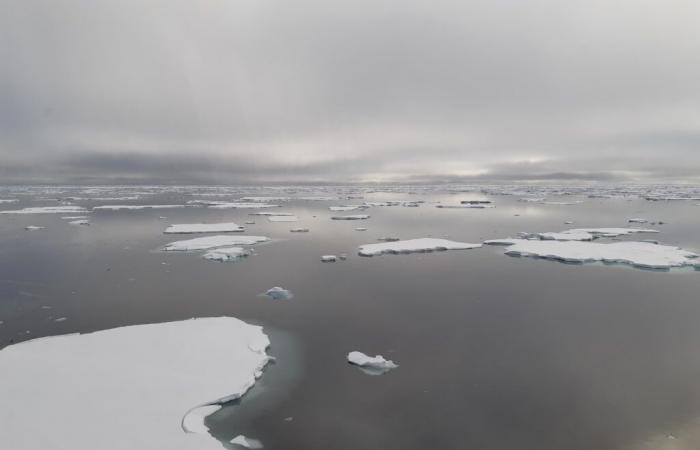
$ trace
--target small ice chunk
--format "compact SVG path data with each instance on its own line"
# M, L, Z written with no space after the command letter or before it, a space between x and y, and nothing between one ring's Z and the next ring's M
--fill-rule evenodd
M476 204L466 203L468 204L446 205L440 204L435 206L436 208L449 209L482 209L495 208L495 205L491 204Z
M242 202L233 202L229 203L222 203L210 205L207 207L215 209L253 209L270 208L279 207L279 205L272 204L266 203Z
M309 229L307 228L294 228L290 229L290 232L300 233L304 233L309 232Z
M292 292L281 287L276 286L266 291L263 295L267 296L274 300L287 300L293 298Z
M79 219L81 220L74 220L69 222L69 224L74 225L90 225L90 224L89 220L83 219Z
M177 224L171 225L163 232L166 234L181 234L204 233L215 233L238 232L243 232L244 228L233 222L226 223L211 223L189 224Z
M367 231L367 228L365 227L359 227L355 228L355 231Z
M329 207L329 210L335 212L340 212L349 211L366 208L368 206L362 205L344 205L340 206L333 206Z
M421 238L375 244L367 244L359 247L359 254L362 256L372 256L384 254L394 254L451 250L463 250L477 248L481 247L481 244L466 243L434 238Z
M171 204L169 205L108 205L96 206L92 208L94 212L95 211L110 210L108 211L127 210L132 210L155 209L160 209L183 208L187 205L175 204Z
M368 215L363 214L360 214L356 215L352 215L334 216L330 218L333 220L365 220L370 218L370 216Z
M25 226L24 229L28 231L35 231L45 229L45 227L43 226L38 226L28 225L30 226Z
M372 357L358 351L353 351L347 354L347 358L348 362L361 368L366 373L372 375L380 375L393 369L398 368L397 364L390 360L386 360L383 356L379 355Z
M54 320L56 322L62 322L68 319L66 318L68 317L60 317Z
M62 216L61 219L66 220L73 220L88 219L88 216L84 215L79 215L81 216Z
M240 247L223 247L208 251L203 256L203 258L210 260L222 262L232 262L237 261L241 259L250 255L251 251L247 249Z
M243 435L239 435L230 441L231 445L232 444L251 449L262 449L263 445L261 441L253 438L249 438Z
M337 256L335 255L325 255L321 256L321 261L324 262L336 262L337 260Z
M630 218L629 220L628 218L628 223L647 223L648 221L647 219L641 218Z

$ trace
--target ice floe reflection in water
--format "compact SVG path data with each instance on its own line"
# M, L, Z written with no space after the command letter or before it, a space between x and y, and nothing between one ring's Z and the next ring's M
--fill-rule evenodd
M299 218L293 227L308 228L311 233L289 233L290 227L260 219L242 234L226 235L213 244L254 249L255 255L233 264L218 264L202 259L212 242L181 239L174 252L160 250L179 237L164 235L163 209L100 210L90 214L90 227L71 226L57 214L7 214L0 216L0 336L1 345L42 336L113 328L122 325L180 320L196 316L230 316L263 325L272 342L269 353L278 358L239 405L226 406L206 420L211 432L225 444L239 435L261 440L266 449L374 449L591 450L625 450L670 434L694 450L700 448L694 434L678 432L700 416L700 326L700 273L685 268L663 273L644 271L627 266L567 265L546 260L504 257L505 247L485 246L469 250L359 257L358 247L388 236L443 239L467 244L527 233L561 232L565 221L581 229L627 227L629 218L644 217L665 223L650 226L661 233L598 238L598 244L647 239L693 251L700 250L700 218L694 201L656 200L682 194L670 188L652 195L656 201L616 198L615 191L566 196L553 189L544 192L510 189L510 197L479 192L426 192L421 186L396 192L338 191L259 192L252 189L189 192L191 188L131 188L116 192L71 192L53 191L0 192L0 198L19 198L1 210L62 205L36 197L118 198L138 196L133 205L190 205L167 210L168 224L249 223L259 207L239 207L241 197L277 197L274 204ZM381 377L366 377L344 359L350 349L361 349L400 363L401 367ZM372 218L363 222L335 220L330 206L372 203L363 212ZM266 301L257 296L276 284L296 294L291 301ZM434 208L436 204L454 205L488 196L496 208ZM293 336L299 351L287 351L271 329L282 329ZM187 203L199 199L238 205L220 208ZM343 263L323 264L319 256L348 254ZM89 210L107 201L73 200L74 206ZM271 241L241 242L243 236L267 237ZM517 201L528 196L546 198L549 203ZM298 368L294 382L284 383L284 377ZM39 232L24 232L29 225L46 227ZM309 200L286 200L291 196L313 197Z

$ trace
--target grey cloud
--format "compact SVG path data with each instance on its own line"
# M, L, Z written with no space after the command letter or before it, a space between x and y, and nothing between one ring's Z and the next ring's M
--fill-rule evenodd
M181 182L314 182L432 180L698 180L700 137L700 33L694 19L700 12L700 4L690 0L557 1L553 0L376 1L281 1L157 0L151 1L9 0L0 4L0 182L26 182L34 180L109 182L117 180Z

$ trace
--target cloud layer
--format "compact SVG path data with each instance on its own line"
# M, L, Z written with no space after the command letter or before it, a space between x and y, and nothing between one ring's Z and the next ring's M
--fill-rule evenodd
M700 181L700 15L700 3L690 0L570 0L511 0L419 1L357 0L351 2L251 0L147 1L8 0L0 3L0 182L129 182L208 183L395 181L551 180Z

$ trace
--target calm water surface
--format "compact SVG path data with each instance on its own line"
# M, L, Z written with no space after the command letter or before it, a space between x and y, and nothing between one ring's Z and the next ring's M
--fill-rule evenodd
M700 207L688 202L588 199L577 205L527 204L508 196L494 196L495 210L446 210L427 203L418 208L374 207L368 221L332 221L327 206L362 201L326 202L291 201L277 210L298 214L299 223L271 223L259 216L245 234L266 235L274 241L255 246L256 254L239 263L205 262L198 254L166 253L157 250L168 242L195 236L161 234L168 223L234 221L242 225L251 211L195 208L92 213L90 227L71 226L58 215L0 215L0 330L0 346L37 337L199 317L228 315L264 325L273 342L270 352L278 358L243 402L223 409L208 420L214 435L226 441L241 433L262 440L268 449L408 450L415 449L534 450L622 450L642 448L644 441L682 432L700 416L700 272L689 270L654 272L621 266L575 265L503 255L503 247L425 254L358 257L357 247L386 236L405 238L433 236L468 242L510 236L520 231L558 231L573 227L623 227L631 216L666 221L654 239L700 251ZM346 363L345 355L353 350L383 355L401 365L384 376L368 376ZM455 203L477 195L404 195L375 193L365 196L365 201L407 199ZM275 302L257 295L273 286L283 286L296 294L292 300ZM195 197L180 194L156 196L140 203L180 203ZM20 204L0 205L0 210L52 204L24 196ZM348 261L326 264L319 262L320 254L349 254ZM84 202L80 205L139 203L135 201ZM23 231L25 225L44 225L47 229L34 232ZM289 233L292 227L309 227L310 233Z

